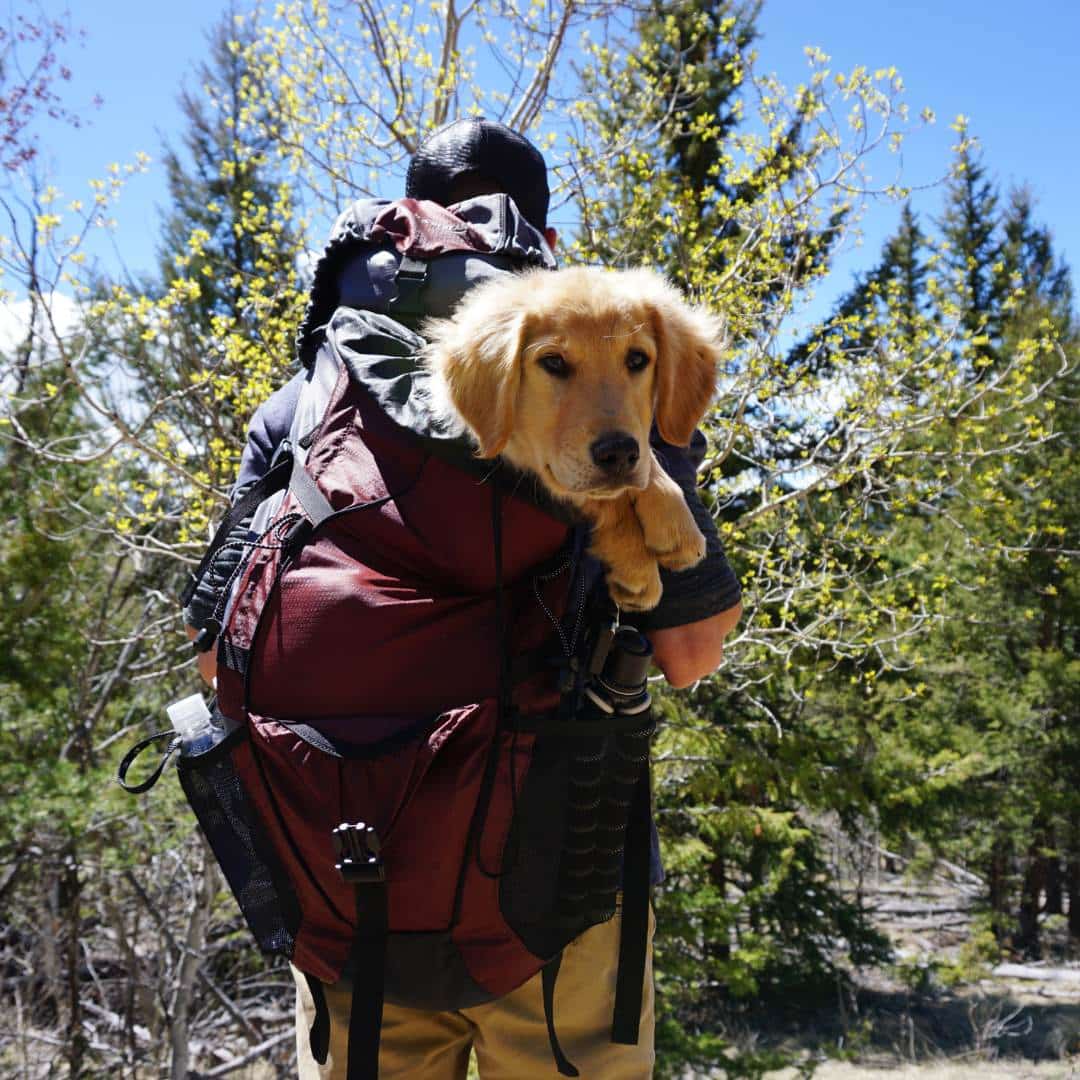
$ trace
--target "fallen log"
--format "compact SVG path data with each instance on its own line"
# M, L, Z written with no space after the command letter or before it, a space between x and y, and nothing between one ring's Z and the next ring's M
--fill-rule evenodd
M1006 963L998 965L991 970L994 977L1025 980L1070 983L1080 984L1080 968L1057 968L1043 967L1036 965L1027 965Z

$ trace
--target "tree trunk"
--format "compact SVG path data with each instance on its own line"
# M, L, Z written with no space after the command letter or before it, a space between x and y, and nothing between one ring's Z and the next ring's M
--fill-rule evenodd
M1068 903L1068 929L1070 937L1076 942L1080 942L1080 817L1074 816L1070 824L1065 879L1065 885Z
M199 886L188 922L173 1001L171 1031L172 1057L169 1080L185 1080L189 1075L189 1026L194 987L199 967L203 960L212 905L218 886L216 865L204 842L199 844L202 854L202 865L198 873Z
M1061 859L1056 855L1046 860L1046 898L1043 910L1047 915L1062 915L1064 911L1064 877Z
M1080 942L1080 855L1070 860L1067 867L1066 878L1068 901L1068 928L1070 936Z
M63 877L61 881L59 905L60 911L67 915L67 947L66 951L68 1012L67 1049L70 1077L82 1077L87 1040L82 1028L82 1013L80 996L81 906L81 888L75 844L71 843L65 852Z
M709 869L710 878L720 896L726 896L727 890L726 865L723 855L718 852ZM709 944L713 954L723 961L729 961L731 956L730 938L726 937L721 941L714 941Z
M1008 842L998 838L993 844L987 876L990 909L994 934L999 943L1003 943L1008 932L1009 898L1008 875Z
M1015 945L1024 956L1030 959L1038 959L1040 954L1039 923L1040 898L1046 882L1046 859L1041 853L1042 845L1036 841L1029 850L1028 863L1024 874L1018 916L1019 927L1015 940Z

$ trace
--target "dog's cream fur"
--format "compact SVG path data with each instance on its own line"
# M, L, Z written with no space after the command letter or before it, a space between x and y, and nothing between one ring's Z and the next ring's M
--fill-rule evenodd
M648 270L608 271L591 267L501 276L470 291L450 319L430 321L423 330L430 344L425 355L438 408L461 419L474 438L480 458L502 458L535 474L551 494L576 506L592 524L591 551L605 564L612 597L625 610L646 610L657 605L662 593L658 565L677 570L695 565L705 554L705 542L677 485L668 477L648 447L653 420L665 441L685 446L713 397L722 332L718 318L686 302L660 275ZM597 438L614 432L637 441L638 461L615 476L597 464L593 450Z

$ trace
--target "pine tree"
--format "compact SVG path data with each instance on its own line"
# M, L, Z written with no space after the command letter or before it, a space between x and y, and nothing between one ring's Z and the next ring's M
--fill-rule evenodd
M668 0L654 0L638 25L642 43L656 43L656 52L645 68L655 78L668 71L692 71L696 74L677 86L672 102L671 144L667 162L697 192L717 183L719 148L741 121L737 104L742 76L742 55L759 36L757 23L763 0L695 0L689 3L672 3Z
M241 121L245 93L258 75L247 66L245 50L254 37L254 23L228 14L207 34L207 58L196 70L200 91L183 90L178 101L186 123L181 149L167 146L164 160L171 206L164 222L160 259L163 282L169 282L179 271L199 283L200 295L191 306L209 332L213 315L232 316L242 309L249 279L262 275L279 276L283 285L291 279L295 261L295 244L290 235L294 216L290 203L281 204L281 189L271 170L271 140L261 125Z
M1037 300L1045 304L1060 329L1067 331L1072 309L1073 295L1069 267L1054 253L1052 236L1049 228L1034 223L1034 199L1028 187L1017 187L1010 192L1008 206L1001 222L1001 240L995 295L1006 298L1017 289L1027 301Z
M878 818L889 843L914 851L919 844L967 865L985 879L987 918L999 945L1036 957L1040 951L1043 908L1063 912L1066 891L1076 894L1080 813L1076 704L1080 682L1078 589L1075 563L1068 556L1080 536L1075 450L1080 432L1075 373L1080 351L1067 268L1056 255L1048 229L1036 224L1029 193L1013 191L1006 211L999 211L985 182L976 177L968 203L985 209L971 237L961 234L956 187L948 195L948 255L966 251L971 274L955 276L951 289L922 289L922 311L938 310L940 325L964 311L964 330L976 336L964 358L1000 369L1013 362L1031 366L1049 390L1025 406L1025 422L1037 438L1023 454L1011 455L1005 467L996 455L977 461L964 481L924 495L913 512L892 515L890 555L903 568L911 599L924 604L937 595L940 618L912 654L912 668L886 677L868 699L832 679L821 702L829 714L844 713L868 732L874 746L871 785ZM955 425L945 424L920 443L921 452L946 460L956 437ZM987 443L1007 441L995 396L979 417Z
M830 356L853 349L865 351L873 348L881 334L898 335L906 341L912 341L917 332L926 303L925 284L928 271L926 264L926 237L909 202L904 204L898 230L885 243L880 260L868 274L857 276L853 287L837 301L822 332L813 332L789 352L787 362L793 369L808 364L817 373L826 373Z
M900 226L895 236L886 243L884 261L886 268L883 273L884 280L895 285L893 293L895 304L894 308L899 318L898 331L910 339L915 334L920 315L925 304L925 284L927 272L924 253L926 238L909 203L902 208Z
M944 264L950 273L953 307L960 327L968 340L978 341L977 355L991 361L996 358L1001 332L1002 279L998 263L1002 253L1002 244L999 231L999 195L995 185L988 177L981 154L971 139L962 138L947 187L945 207L938 223L944 243Z

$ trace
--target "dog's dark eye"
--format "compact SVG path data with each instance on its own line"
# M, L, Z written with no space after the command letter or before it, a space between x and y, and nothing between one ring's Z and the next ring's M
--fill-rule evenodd
M639 350L630 350L627 355L626 362L627 368L632 372L637 372L647 367L650 362L648 355Z
M550 374L559 377L565 377L569 375L570 369L565 360L560 354L548 354L541 357L538 362L541 367Z

